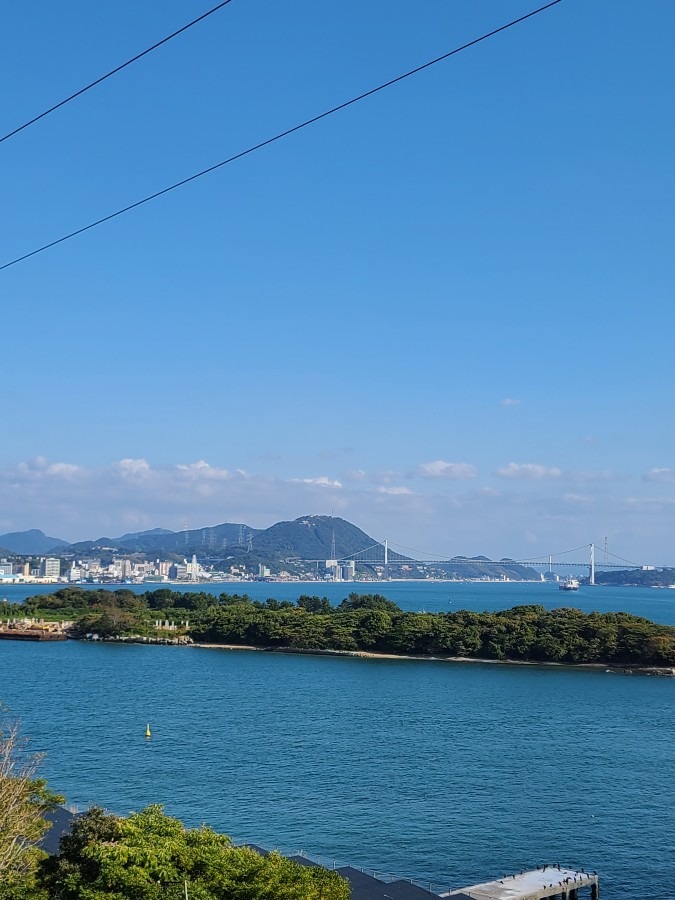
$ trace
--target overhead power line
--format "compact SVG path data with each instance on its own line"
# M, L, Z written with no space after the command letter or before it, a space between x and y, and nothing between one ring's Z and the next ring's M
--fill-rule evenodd
M180 28L98 78L6 134L0 138L0 144L49 115L139 60L207 18L231 2L233 0L224 0L201 15Z
M329 109L200 171L165 188L160 190L16 258L0 266L1 271L45 251L156 199L297 132L386 89L447 59L541 13L562 2L562 0L553 0L548 3L452 50Z

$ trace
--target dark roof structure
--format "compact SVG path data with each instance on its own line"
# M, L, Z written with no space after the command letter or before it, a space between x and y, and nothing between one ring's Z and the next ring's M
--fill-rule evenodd
M432 898L438 900L438 896L419 887L408 881L400 880L386 882L352 867L348 866L339 868L335 870L350 883L352 900L428 900Z
M53 855L58 853L61 837L70 833L74 821L78 818L79 814L71 812L63 807L56 807L43 815L45 819L52 824L39 843L38 846L48 854Z
M427 900L431 896L437 896L407 880L397 880L386 884L386 894L393 900Z

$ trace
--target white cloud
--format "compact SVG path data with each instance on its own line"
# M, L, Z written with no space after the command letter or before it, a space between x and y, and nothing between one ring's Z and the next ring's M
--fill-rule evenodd
M55 463L47 467L47 473L50 474L61 475L65 477L74 477L82 471L80 466L66 463Z
M409 495L413 493L410 489L404 486L390 486L386 487L382 486L377 488L378 493L392 495Z
M675 483L675 469L667 467L658 468L654 467L643 475L643 480L648 482L671 483Z
M501 400L501 404L505 407L512 407L519 406L521 402L519 399L511 398L512 397L507 397Z
M450 462L443 460L436 460L434 461L422 464L417 469L416 474L425 478L458 479L457 480L473 478L478 475L478 471L476 467L470 464L464 463Z
M331 479L325 476L319 476L321 477L297 479L292 479L299 482L310 485L316 485L324 487L342 488L342 485L340 481Z
M234 475L228 470L223 468L213 467L203 460L201 460L195 463L187 465L181 464L176 465L175 468L185 480L193 481L206 480L216 480L220 481L230 479ZM238 470L236 474L241 476L245 476L245 472Z
M118 470L124 475L131 475L144 474L150 472L150 464L144 459L124 458L117 463Z
M343 477L346 481L355 482L364 482L368 481L368 474L365 470L361 469L351 469L344 472Z
M506 466L497 469L495 475L500 478L519 479L530 479L537 480L553 478L560 478L562 474L562 470L556 467L548 467L538 464L519 464L511 462Z

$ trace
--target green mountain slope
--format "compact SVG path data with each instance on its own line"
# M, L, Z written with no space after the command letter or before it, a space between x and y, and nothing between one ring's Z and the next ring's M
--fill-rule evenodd
M375 540L353 524L343 519L336 517L314 515L278 523L255 535L252 540L252 550L260 555L273 555L277 557L296 558L312 560L326 560L331 558L334 538L336 558L343 558L373 545Z

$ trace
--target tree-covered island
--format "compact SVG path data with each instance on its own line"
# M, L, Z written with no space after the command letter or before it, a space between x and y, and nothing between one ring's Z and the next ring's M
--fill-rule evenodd
M157 621L175 622L175 634L182 634L199 643L245 646L282 650L367 653L409 656L574 664L600 664L625 667L675 667L675 628L625 613L586 613L574 608L548 610L539 605L524 605L501 611L480 613L463 610L444 613L406 612L381 594L351 594L335 607L324 597L301 595L295 603L270 599L262 603L240 594L173 591L165 588L138 594L127 589L111 590L68 587L51 594L32 596L19 605L3 610L3 614L72 621L68 631L75 639L95 634L104 639L131 637L158 638L167 633L157 629Z

